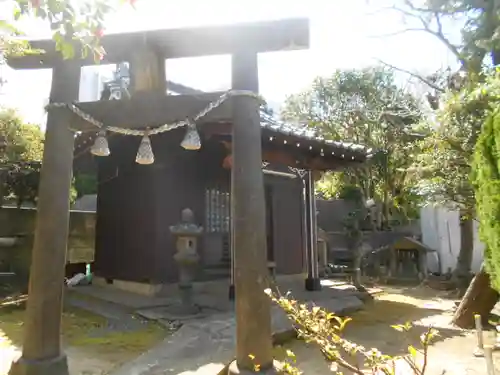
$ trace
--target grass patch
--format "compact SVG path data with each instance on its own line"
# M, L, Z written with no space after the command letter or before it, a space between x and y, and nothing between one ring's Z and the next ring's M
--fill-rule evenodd
M66 344L71 345L82 337L88 334L90 330L97 328L106 324L106 320L103 318L79 309L69 307L64 310L62 317L62 322L63 340ZM0 309L0 330L4 340L7 338L10 343L18 346L22 345L24 330L24 324L25 310L21 307L4 307Z
M144 352L158 343L168 335L169 331L162 326L153 322L148 322L144 324L142 329L131 331L122 332L118 331L109 332L101 336L95 336L83 335L74 338L71 345L76 347L95 350L101 353L110 353L117 354L121 352L125 352L131 355L138 355Z
M106 332L93 337L92 332L99 328L107 327L107 320L100 316L75 307L65 307L62 317L62 336L64 345L87 350L100 356L107 354L123 354L135 356L147 350L160 341L169 333L167 329L156 323L145 322L141 329L126 332L114 331ZM23 307L15 306L0 307L0 347L21 346L23 341L25 312Z

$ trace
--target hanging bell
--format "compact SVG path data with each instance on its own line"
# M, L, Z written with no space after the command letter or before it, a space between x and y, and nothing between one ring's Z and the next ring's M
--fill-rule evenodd
M106 136L106 131L104 130L100 130L102 131L99 131L98 135L94 142L93 146L91 148L91 153L96 156L108 156L110 155L110 151L108 143Z
M196 124L192 122L189 122L187 126L187 130L183 140L181 143L181 147L182 147L187 150L199 150L201 147L201 142L199 134L196 127Z
M155 163L154 162L154 156L152 148L150 139L148 133L146 133L143 137L140 144L136 157L136 163L143 165L147 165Z

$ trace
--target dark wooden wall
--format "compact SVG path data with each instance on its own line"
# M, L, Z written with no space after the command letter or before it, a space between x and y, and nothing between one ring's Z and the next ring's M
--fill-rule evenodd
M99 180L96 231L96 249L94 271L97 276L108 278L142 282L161 283L177 281L177 267L172 257L175 252L175 241L168 228L179 221L181 212L185 207L193 210L197 224L205 226L205 188L217 186L230 192L230 171L222 168L222 162L226 154L223 144L214 140L204 141L200 151L186 151L179 146L184 134L184 130L175 130L151 138L156 163L148 166L135 164L135 157L140 141L138 137L117 136L110 138L111 156L104 158L98 158ZM273 203L275 260L277 264L277 272L283 274L295 274L303 271L302 185L301 180L265 175L265 183L271 186L273 191ZM223 257L220 242L212 240L221 234L207 234L199 243L199 252L203 262Z
M96 226L96 248L94 268L96 274L112 279L121 279L139 281L154 281L155 267L154 250L156 246L155 224L157 215L156 194L156 165L144 166L135 163L135 156L140 140L139 138L116 136L110 139L111 156L103 158L97 158L99 166L98 171L99 185L98 190Z
M265 175L265 183L271 186L273 197L274 245L275 249L274 254L276 265L276 271L280 274L297 274L304 271L303 230L302 187L301 179L292 179L269 175Z

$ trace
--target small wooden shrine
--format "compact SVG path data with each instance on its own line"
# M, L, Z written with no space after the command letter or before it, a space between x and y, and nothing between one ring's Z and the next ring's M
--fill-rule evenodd
M360 165L370 156L370 152L361 146L326 140L308 130L278 122L259 111L257 53L309 46L309 25L307 20L295 19L216 27L138 32L105 36L102 42L107 53L103 63L128 62L130 67L130 99L78 103L80 67L95 63L89 59L63 60L51 40L33 41L33 48L45 50L43 54L11 58L8 63L15 69L53 68L44 156L40 182L37 221L26 318L26 334L22 357L12 370L20 373L60 375L68 373L66 358L61 350L60 331L62 292L69 220L69 189L71 181L75 131L87 133L93 140L92 153L101 156L98 161L99 183L96 232L96 272L108 280L122 280L151 285L175 280L176 269L173 265L173 240L168 228L177 223L183 208L190 208L207 232L201 250L205 258L215 259L220 256L224 235L229 233L237 324L236 362L228 372L237 373L239 368L254 372L254 363L248 356L252 353L263 372L273 365L269 298L262 291L269 285L267 279L269 260L274 260L278 271L292 273L307 269L306 287L311 291L320 288L318 268L316 214L314 194L314 177L316 173ZM167 95L165 59L209 55L232 54L232 90L226 93L209 93L197 95ZM224 205L212 203L225 199Z
M187 206L196 213L198 223L204 227L204 234L198 250L202 258L202 266L197 273L197 280L228 278L231 274L231 214L230 209L231 193L230 172L232 164L230 119L223 123L205 123L199 127L200 149L194 152L180 146L186 130L179 129L151 138L155 161L147 167L135 163L135 154L139 146L139 140L125 136L108 136L110 154L107 158L92 156L92 146L99 143L97 132L82 133L76 140L74 170L94 173L99 166L99 199L95 264L93 268L97 281L144 293L161 293L162 285L177 280L177 267L173 259L175 248L174 240L167 230L150 230L159 227L157 220L166 227L178 220L180 211ZM314 161L313 171L340 168L364 160L363 150L349 145L328 142L318 137L310 130L300 129L277 121L261 110L260 121L262 132L262 152L266 210L267 265L274 274L300 274L306 270L307 229L304 184L308 172L307 157ZM178 94L189 93L200 95L198 91L167 80L168 89ZM339 154L338 158L331 160L325 157L325 152ZM112 87L127 87L119 82L113 82ZM143 182L152 178L151 185Z

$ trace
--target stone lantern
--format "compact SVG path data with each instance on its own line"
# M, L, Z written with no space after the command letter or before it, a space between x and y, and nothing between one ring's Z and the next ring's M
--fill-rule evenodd
M193 282L196 269L199 263L199 256L197 252L197 241L199 237L203 232L203 228L194 223L194 215L191 209L185 208L181 214L181 223L170 227L170 231L176 238L176 247L177 251L174 258L178 266L179 276L179 287L181 298L180 312L187 314L197 313L199 309L193 302L192 297Z

